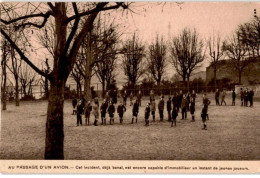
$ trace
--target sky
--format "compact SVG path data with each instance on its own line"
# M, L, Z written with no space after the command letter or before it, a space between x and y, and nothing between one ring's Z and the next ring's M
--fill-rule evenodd
M129 10L123 12L120 10L105 12L108 14L102 17L109 21L113 20L115 24L120 24L118 31L123 32L122 41L129 38L136 32L141 40L147 45L154 41L157 34L160 36L164 36L165 40L168 40L180 33L182 29L187 27L192 29L195 28L205 42L210 36L219 34L223 40L229 38L236 29L237 29L238 25L250 21L253 17L254 8L259 16L260 12L260 2L187 2L181 3L172 2L162 3L135 2L129 7L133 12ZM33 61L36 65L41 61L47 57L41 50L37 50L37 55L31 55ZM173 67L169 64L167 68L166 78L170 78L174 73ZM117 80L123 82L124 80L122 69L118 68L116 72L117 74ZM209 63L207 60L203 63L203 67L199 70L205 71ZM98 81L97 78L94 77L94 81Z

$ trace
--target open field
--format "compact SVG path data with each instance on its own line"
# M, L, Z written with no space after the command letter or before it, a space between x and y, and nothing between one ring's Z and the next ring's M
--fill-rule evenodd
M117 113L114 125L100 126L76 126L76 115L71 115L72 111L71 100L65 101L64 112L64 121L65 141L64 145L65 159L72 160L123 160L182 160L260 160L260 102L255 102L253 108L239 106L240 102L237 97L237 106L231 106L231 101L230 96L226 99L228 106L216 106L212 96L210 96L212 103L209 109L210 120L207 122L208 130L202 130L202 122L200 117L201 107L201 96L198 96L196 107L196 122L191 122L191 117L188 112L188 120L181 120L181 113L177 119L177 127L170 127L170 123L166 121L159 122L158 112L156 113L157 121L148 127L144 127L144 107L148 101L148 98L142 102L142 106L139 113L139 120L137 124L130 124L131 120L131 109L128 101L127 111L124 117L124 124L120 125ZM33 102L21 102L20 107L16 107L12 102L7 105L7 111L1 112L1 142L0 159L43 159L44 154L45 132L45 128L47 101L35 101ZM93 124L93 115L90 122ZM167 115L165 110L165 121ZM83 118L83 124L85 123Z

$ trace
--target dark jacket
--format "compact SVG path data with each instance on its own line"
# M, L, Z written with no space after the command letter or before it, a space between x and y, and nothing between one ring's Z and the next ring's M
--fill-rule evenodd
M106 113L108 106L107 102L103 102L101 105L100 109L102 113Z
M236 94L234 90L232 93L232 98L235 99L236 98Z
M73 108L75 108L77 104L77 99L74 98L72 101Z
M145 109L145 119L148 119L150 115L150 107L148 105Z
M183 98L181 103L181 107L182 109L187 108L188 102L189 101L185 98Z
M220 94L220 92L218 90L215 94L215 99L218 99Z
M86 116L90 115L91 110L92 112L92 108L91 104L86 104L85 109L84 107L85 113Z
M164 110L164 100L160 100L158 104L158 109L160 110Z
M195 103L193 102L191 102L190 108L190 112L193 113L195 112Z
M115 109L114 105L109 105L108 108L108 113L110 114L114 114L115 110Z
M167 111L171 111L172 110L171 101L172 100L168 100L167 103Z
M210 101L206 96L203 100L203 105L206 106L210 105L211 102Z
M123 105L118 105L117 110L118 115L119 114L123 114L126 110L126 107Z
M206 120L207 114L207 110L204 106L202 109L201 116L203 120Z
M178 115L178 112L175 106L172 111L172 118L175 119L176 119Z
M84 106L83 108L82 104L78 105L77 106L77 114L82 114L84 109Z
M139 105L136 101L133 106L133 113L138 113L139 111Z

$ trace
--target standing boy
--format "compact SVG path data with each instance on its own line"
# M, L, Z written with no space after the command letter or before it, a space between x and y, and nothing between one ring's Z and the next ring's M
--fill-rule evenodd
M236 96L235 89L233 89L232 94L232 106L235 106L235 102Z
M106 125L106 114L108 106L108 101L107 103L106 99L104 99L103 103L102 103L100 108L101 112L101 116L102 126L103 124Z
M111 101L108 107L108 112L110 119L110 126L113 122L114 124L114 116L115 108L113 102Z
M72 115L76 114L76 109L77 103L77 99L74 97L72 100L73 111Z
M206 121L207 113L207 109L204 104L204 107L202 109L201 116L203 124L203 128L201 129L206 130L207 130L206 126L207 128Z
M161 99L158 104L158 108L160 117L160 121L163 121L163 116L164 118L163 114L164 110L164 96L161 96Z
M147 105L145 109L145 124L146 122L145 126L149 126L149 122L150 110L150 106L148 102Z
M221 106L224 101L225 105L226 106L225 98L226 94L226 93L225 89L222 90L222 95L221 104Z
M93 111L92 112L95 118L94 122L94 126L98 126L99 111L99 109L98 102L94 102L93 109Z
M220 105L219 100L219 98L220 94L218 89L216 89L215 97L216 105L219 106Z
M195 114L194 116L195 110L195 101L193 97L191 100L190 111L192 118L193 123L195 120Z
M77 108L77 126L79 126L79 123L82 127L82 116L81 116L83 112L82 100L81 102L81 99L78 103Z
M126 107L122 104L121 100L120 103L117 108L117 112L119 116L120 120L120 124L124 123L123 122L123 115L126 110Z
M176 119L178 115L178 112L176 107L174 106L173 105L172 116L172 122L171 127L173 127L173 122L175 125L176 127Z
M136 120L136 124L138 119L137 116L138 118L139 107L138 100L136 100L133 106L132 113L133 115L131 124L133 124L134 120L135 117Z
M88 101L85 106L84 108L85 112L84 110L85 114L85 123L87 125L85 126L90 125L90 114L92 110L91 102L89 101Z
M171 104L172 100L171 102L171 97L169 96L167 103L168 119L169 123L171 120L171 112L172 108Z
M210 106L211 101L207 98L207 94L205 93L203 96L203 103L205 110L206 108L206 113L207 115L206 116L209 121L208 108L209 104Z
M155 99L153 99L150 106L151 108L151 113L153 117L153 122L155 122L155 114L156 108Z
M137 99L138 99L139 106L141 106L141 102L142 96L141 90L140 89L137 95Z
M182 99L181 105L182 115L182 119L180 120L187 119L187 105L188 101L186 97L186 95L184 95Z

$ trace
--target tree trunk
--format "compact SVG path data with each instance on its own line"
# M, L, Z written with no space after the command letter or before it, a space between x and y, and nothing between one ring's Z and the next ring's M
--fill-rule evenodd
M16 106L19 106L19 87L18 78L19 77L15 78L15 98Z
M106 97L105 96L105 82L106 81L102 80L102 98Z
M49 95L48 81L47 77L46 79L45 77L45 85L44 86L45 90L44 88L45 92L45 98L48 99Z
M84 93L85 99L89 101L92 97L91 96L91 89L90 89L92 70L92 65L93 61L92 57L91 40L91 33L88 33L88 34L87 38L88 37L87 54L87 59L85 69L85 76L84 89Z
M6 71L6 58L4 58L3 61L2 66L3 64L2 68L3 66L2 70L4 71L2 71L3 79L2 77L3 81L1 82L3 82L2 91L1 90L2 96L2 110L6 110L6 81L7 79L6 74L7 76Z
M216 80L217 73L217 69L218 68L214 67L214 92L216 92L217 85Z
M65 79L56 79L56 80L51 82L51 83L48 102L47 117L46 128L45 151L45 159L64 159L64 149L63 151L64 144L64 140L63 121L63 117L64 97Z

